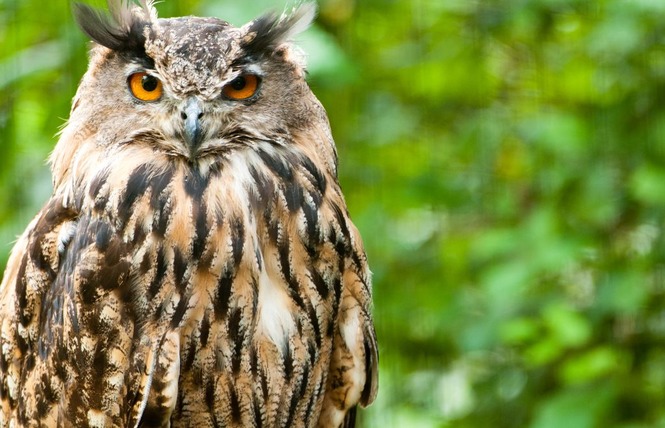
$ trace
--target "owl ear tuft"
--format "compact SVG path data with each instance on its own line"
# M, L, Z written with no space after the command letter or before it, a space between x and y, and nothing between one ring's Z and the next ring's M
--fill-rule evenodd
M138 6L133 4L133 0L108 0L108 9L111 14L81 3L75 3L73 13L80 28L95 42L112 50L124 52L132 51L138 54L144 53L145 38L144 28L158 18L152 0L140 0Z
M289 41L298 34L306 30L312 23L316 15L316 4L312 2L303 4L294 8L290 13L283 13L280 17L273 13L266 14L245 25L247 33L246 41L243 46L246 52L251 55L258 55L271 50L284 43Z

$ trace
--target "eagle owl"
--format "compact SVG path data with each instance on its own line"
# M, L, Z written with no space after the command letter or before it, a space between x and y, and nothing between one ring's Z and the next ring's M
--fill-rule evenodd
M0 289L0 426L145 427L353 427L357 406L372 403L377 391L377 348L371 314L370 276L361 239L349 217L337 178L337 155L325 111L306 84L303 56L289 41L310 24L316 9L307 3L282 16L268 14L238 28L216 18L186 17L159 20L151 0L110 0L108 14L78 3L73 11L81 28L93 41L89 65L73 101L70 117L51 156L54 193L14 246Z

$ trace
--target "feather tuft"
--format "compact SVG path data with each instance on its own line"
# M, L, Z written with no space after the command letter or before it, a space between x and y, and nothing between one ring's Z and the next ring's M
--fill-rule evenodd
M157 19L156 9L152 0L140 0L136 6L132 0L108 0L108 13L82 3L75 3L73 13L80 28L95 42L112 50L123 52L133 51L140 54L144 52L145 38L144 29Z
M289 41L298 34L306 30L312 23L316 15L316 4L312 2L303 4L294 8L290 13L283 13L280 17L275 13L268 13L245 25L248 37L246 42L243 47L251 55L259 55L275 48L280 45Z

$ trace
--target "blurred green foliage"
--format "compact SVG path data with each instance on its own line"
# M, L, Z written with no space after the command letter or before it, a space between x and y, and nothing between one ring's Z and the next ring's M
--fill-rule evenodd
M299 39L310 57L310 84L328 110L340 155L340 176L352 216L363 234L374 275L376 324L381 350L381 382L378 402L362 414L363 427L493 427L568 428L665 426L665 8L663 0L320 0L320 15L315 26ZM11 243L50 193L50 179L44 160L56 141L54 134L68 114L69 103L85 65L86 40L76 28L64 2L0 0L0 240L3 266ZM268 8L283 9L282 1L167 1L158 5L162 17L187 14L214 15L240 25Z

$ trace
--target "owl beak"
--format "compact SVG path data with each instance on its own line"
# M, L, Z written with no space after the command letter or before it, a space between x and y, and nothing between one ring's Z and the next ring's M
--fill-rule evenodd
M191 150L195 150L200 145L203 135L201 123L201 120L204 114L203 111L203 107L201 101L195 97L190 97L187 101L185 107L181 112L181 117L184 122L184 131L183 136L186 142L189 146Z

